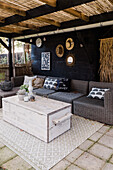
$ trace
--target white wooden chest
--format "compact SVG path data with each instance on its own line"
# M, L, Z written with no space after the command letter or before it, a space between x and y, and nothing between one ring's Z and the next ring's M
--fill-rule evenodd
M71 128L71 104L66 103L50 99L44 98L45 97L36 96L36 101L34 102L30 102L19 101L17 96L13 96L11 97L3 98L3 120L4 120L25 131L46 142L50 142L51 141L55 138L57 137Z

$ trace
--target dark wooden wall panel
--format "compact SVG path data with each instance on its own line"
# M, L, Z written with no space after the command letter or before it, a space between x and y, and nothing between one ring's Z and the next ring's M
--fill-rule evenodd
M35 46L35 43L36 39L33 39L34 46L33 44L32 47L31 58L33 61L33 65L32 63L33 69L33 73L35 74L39 74L49 76L54 76L71 78L75 79L90 80L97 80L98 78L99 55L99 42L98 38L97 33L93 28L92 30L88 30L77 32L73 32L61 34L46 36L46 41L44 42L43 40L43 44L42 47L39 48ZM41 68L41 52L50 52L51 54L51 70L49 71L42 71ZM70 53L74 55L76 60L76 62L74 66L72 67L67 66L65 60L66 60L66 56ZM75 44L74 48L70 51L68 51L65 47L65 43L67 38L73 38ZM62 44L64 47L64 56L61 58L57 57L55 51L56 47L58 44ZM81 49L80 44L83 44L83 46Z

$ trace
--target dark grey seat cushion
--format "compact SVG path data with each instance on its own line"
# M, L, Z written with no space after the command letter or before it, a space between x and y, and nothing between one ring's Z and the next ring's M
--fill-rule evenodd
M40 89L34 89L33 92L34 94L47 97L49 94L55 93L55 90L51 90L43 88L38 88Z
M75 103L84 104L85 105L86 103L87 106L94 105L95 107L99 106L104 107L104 101L102 100L89 98L85 96L84 96L72 102Z
M73 103L71 102L79 97L83 96L83 94L79 93L63 92L58 92L51 94L47 97L53 99L58 100L69 103Z

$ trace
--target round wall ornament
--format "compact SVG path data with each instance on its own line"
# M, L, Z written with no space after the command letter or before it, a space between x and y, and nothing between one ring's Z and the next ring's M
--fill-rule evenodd
M66 41L66 49L68 50L72 50L74 46L74 42L72 38L68 38Z
M59 57L63 57L64 53L64 49L63 45L59 44L56 48L56 55Z
M37 47L41 47L42 46L42 42L41 38L37 38L36 41L36 45Z
M66 58L66 65L69 66L73 66L75 63L75 58L73 54L68 54Z

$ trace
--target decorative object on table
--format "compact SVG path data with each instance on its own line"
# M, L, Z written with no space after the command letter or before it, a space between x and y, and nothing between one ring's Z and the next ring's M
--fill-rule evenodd
M64 53L64 49L63 45L59 44L56 48L56 55L61 58L62 56L63 58Z
M28 90L28 85L21 85L20 88L17 93L19 100L24 100L24 97L27 96L29 91Z
M42 52L41 55L41 70L50 70L50 52Z
M42 39L41 38L37 38L36 41L36 45L37 47L41 47L42 45Z
M18 97L18 98L20 101L24 100L25 95L26 91L25 89L20 89L20 91L19 89L17 93Z
M75 58L73 54L69 54L68 56L67 54L66 61L66 65L69 66L73 66L75 63Z
M24 102L28 102L29 101L29 97L27 96L24 97Z
M30 96L29 100L33 102L34 100L35 102L35 96Z
M4 91L8 91L12 90L13 86L13 83L10 81L4 80L6 81L1 82L1 89Z
M72 50L74 46L74 42L72 38L68 38L66 41L66 49L68 50Z
M29 80L29 84L28 88L29 94L28 93L29 96L34 94L32 93L33 89L32 82L34 78L35 77L28 77L27 79Z

